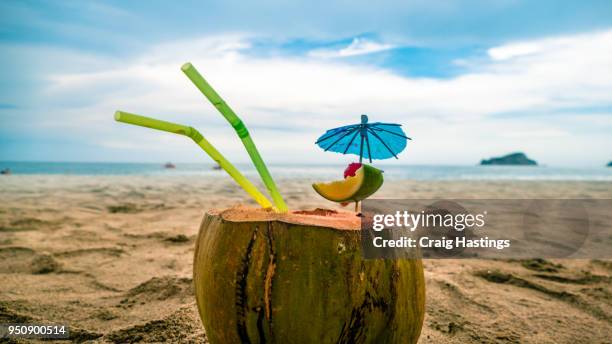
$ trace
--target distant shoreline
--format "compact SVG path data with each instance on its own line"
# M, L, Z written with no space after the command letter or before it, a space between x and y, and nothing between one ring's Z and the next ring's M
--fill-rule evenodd
M419 165L387 165L375 163L373 165L382 169L386 180L512 180L597 181L612 181L612 169L606 167L580 168L539 166L503 166L491 165L485 166L473 165L469 166ZM114 162L110 163L88 162L23 162L5 161L0 163L0 169L10 168L11 175L0 177L5 178L22 175L61 175L98 176L190 176L215 177L224 176L224 172L214 169L214 163L181 163L175 162L176 167L171 169L164 168L164 163L126 163ZM269 164L270 171L276 179L305 179L315 181L333 180L341 177L345 166L341 163L337 164ZM252 164L248 163L236 164L237 168L254 181L260 180Z

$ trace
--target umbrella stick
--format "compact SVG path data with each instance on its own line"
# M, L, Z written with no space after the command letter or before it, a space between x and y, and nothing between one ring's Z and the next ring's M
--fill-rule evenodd
M258 151L246 127L240 119L229 106L217 93L195 68L190 62L184 64L181 68L185 74L203 94L217 109L233 127L240 138L263 181L269 191L276 206L279 211L283 212L287 212L287 207L277 188L275 183Z
M169 132L182 135L189 137L197 144L215 161L259 204L265 208L271 208L273 204L243 175L196 130L192 127L159 120L129 113L118 111L115 114L115 120L121 122L140 126Z
M362 163L363 155L363 149L364 137L362 133L361 132L361 136L360 151L360 156L359 163Z

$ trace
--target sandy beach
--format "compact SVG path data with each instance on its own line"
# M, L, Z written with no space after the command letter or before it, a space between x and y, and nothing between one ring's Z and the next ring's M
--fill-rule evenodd
M64 323L70 326L74 341L114 342L165 342L206 343L206 336L198 316L192 286L192 263L196 234L206 209L228 207L240 203L254 205L230 179L220 173L218 178L204 178L196 176L26 176L14 175L0 177L0 318L0 322ZM595 260L530 260L524 261L490 260L425 260L424 265L427 284L426 316L420 343L609 343L612 336L612 262ZM611 182L393 181L385 184L375 197L410 198L612 198ZM279 185L291 209L335 208L340 207L320 198L310 187L311 180L279 180Z

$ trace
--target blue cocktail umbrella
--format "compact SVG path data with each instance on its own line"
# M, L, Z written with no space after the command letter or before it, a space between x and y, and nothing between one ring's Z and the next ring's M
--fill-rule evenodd
M407 144L407 140L410 140L401 128L400 124L374 122L376 123L368 123L368 116L361 114L361 123L330 129L317 140L315 143L326 151L338 152L344 154L352 154L359 155L361 164L363 157L368 158L371 164L372 159L387 159L393 157L397 159L397 155L404 150Z

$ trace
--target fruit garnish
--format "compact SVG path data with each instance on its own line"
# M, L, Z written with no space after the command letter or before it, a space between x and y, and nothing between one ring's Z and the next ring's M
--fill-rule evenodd
M314 183L312 188L323 197L331 201L340 202L354 201L357 202L367 198L377 191L383 183L383 178L382 171L366 164L362 164L354 173L354 176L348 176L343 180L336 181L328 183Z
M363 165L360 163L350 163L344 172L344 178L346 178L349 176L355 176L356 171Z

